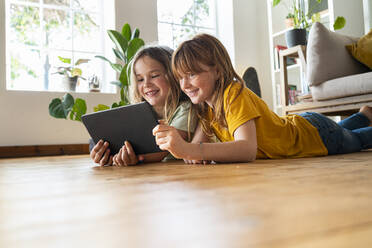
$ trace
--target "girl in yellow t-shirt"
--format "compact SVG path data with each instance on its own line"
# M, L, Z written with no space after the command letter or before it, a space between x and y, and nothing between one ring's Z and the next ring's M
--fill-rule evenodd
M181 138L173 127L165 125L158 125L153 131L157 143L161 149L170 151L175 157L183 158L187 163L205 163L209 161L228 162L245 162L252 161L258 158L281 158L317 156L353 152L372 147L372 127L368 127L372 118L372 108L366 107L359 113L352 116L340 123L336 123L321 114L313 113L307 113L300 115L291 115L280 117L270 110L265 102L244 86L243 81L234 70L228 54L221 42L211 35L201 34L188 41L183 42L174 53L172 59L172 69L182 89L191 100L198 115L199 123L192 142L188 143ZM214 135L219 139L221 143L210 143L208 138Z

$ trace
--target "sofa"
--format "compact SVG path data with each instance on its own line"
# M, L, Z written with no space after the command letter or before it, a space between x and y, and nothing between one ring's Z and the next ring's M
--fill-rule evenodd
M358 111L361 106L366 105L372 105L372 72L369 67L355 59L351 52L352 44L357 45L359 38L350 37L330 31L322 23L314 23L309 33L308 42L306 50L306 81L309 86L312 98L312 101L303 102L290 106L286 106L286 114L296 113L309 111L322 113L329 115L348 115ZM367 57L372 58L372 54L368 54Z

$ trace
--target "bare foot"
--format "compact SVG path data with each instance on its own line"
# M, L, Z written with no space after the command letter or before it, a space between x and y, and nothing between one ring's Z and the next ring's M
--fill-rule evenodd
M359 111L360 112L364 114L369 120L370 121L370 125L372 125L372 107L366 106L362 106Z

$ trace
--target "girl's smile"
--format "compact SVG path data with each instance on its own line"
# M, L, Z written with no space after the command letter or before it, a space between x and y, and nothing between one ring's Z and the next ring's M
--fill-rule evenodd
M157 93L161 92L158 90L150 90L146 92L145 91L145 95L149 97L154 97Z
M193 97L197 96L199 89L195 89L193 90L185 90L185 92L190 98Z

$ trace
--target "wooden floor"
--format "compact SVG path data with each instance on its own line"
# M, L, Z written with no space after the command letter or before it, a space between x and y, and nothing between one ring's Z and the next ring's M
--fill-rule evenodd
M191 247L212 248L225 247L283 247L287 248L316 247L372 247L372 150L354 154L316 158L284 160L262 160L247 164L226 164L203 166L192 166L181 163L162 163L132 167L95 167L86 155L0 160L0 247Z

